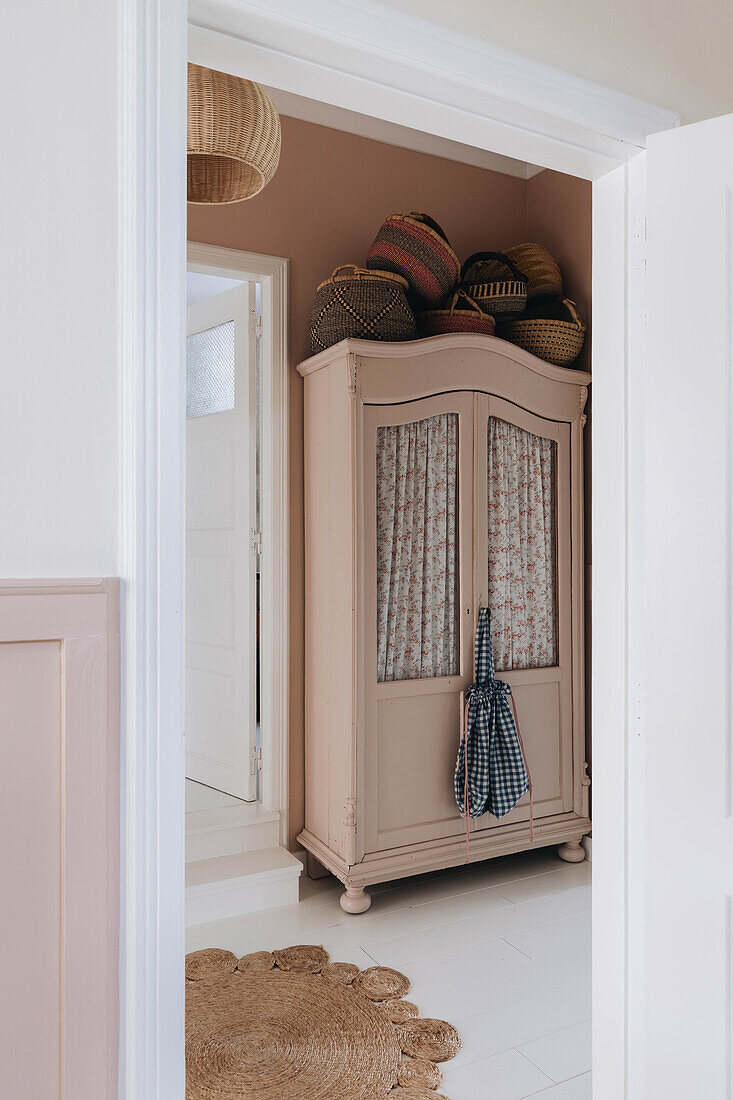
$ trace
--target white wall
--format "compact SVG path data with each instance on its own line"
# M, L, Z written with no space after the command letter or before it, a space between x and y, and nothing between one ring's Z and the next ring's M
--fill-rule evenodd
M491 41L494 46L505 48L657 104L678 110L684 122L692 122L733 111L733 1L725 0L586 0L386 0L389 6Z
M118 571L118 458L117 191L119 14L117 0L3 0L0 10L0 87L3 109L0 161L0 252L3 274L0 289L0 577L115 575Z

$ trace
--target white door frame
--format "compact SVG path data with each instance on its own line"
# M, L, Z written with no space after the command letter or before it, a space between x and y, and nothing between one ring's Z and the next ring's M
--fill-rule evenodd
M641 715L642 666L639 658L642 509L638 495L643 377L643 165L626 163L643 148L648 134L677 125L677 115L363 0L191 0L191 59L366 115L598 181L594 188L594 500L603 504L594 509L594 596L594 879L596 951L594 961L594 1100L633 1100L628 1083L639 1033L636 1027L635 928L642 917L632 842L634 822L644 806L633 773ZM121 1094L127 1100L183 1099L184 1090L183 1029L183 742L182 738L183 588L184 359L186 12L181 0L123 0L121 76L121 216L122 558L124 638Z
M188 270L228 278L259 282L262 288L261 377L261 518L263 551L260 562L260 685L262 766L260 800L265 810L280 813L280 844L286 844L288 831L289 580L289 463L288 342L288 260L189 241L187 250Z

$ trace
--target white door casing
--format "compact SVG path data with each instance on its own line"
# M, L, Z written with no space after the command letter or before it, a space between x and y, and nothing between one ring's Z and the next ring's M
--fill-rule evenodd
M645 810L638 881L632 883L643 904L635 922L642 931L641 969L631 974L630 1005L644 1029L631 1097L663 1096L668 1100L694 1095L716 1100L733 1096L732 1028L733 984L733 663L733 421L731 403L733 349L733 114L650 138L647 154L648 227L647 232L648 324L645 480L646 596L644 635L645 681L643 721Z
M256 740L256 460L255 283L248 283L192 305L188 308L187 340L206 338L205 368L213 364L215 338L231 353L233 343L234 389L218 404L231 407L197 416L201 408L190 410L187 422L186 479L186 776L250 802L257 798Z
M280 844L287 844L288 833L289 593L289 486L288 467L289 443L288 372L288 260L189 241L187 251L189 271L258 284L260 294L259 463L261 552L259 558L259 728L261 751L259 785L259 798L265 810L281 814Z

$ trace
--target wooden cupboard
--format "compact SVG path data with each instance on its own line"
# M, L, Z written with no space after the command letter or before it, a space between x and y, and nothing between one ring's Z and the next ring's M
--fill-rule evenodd
M582 436L589 374L553 366L496 337L453 334L405 343L345 341L303 362L298 369L304 379L306 606L306 817L299 839L310 855L345 883L341 904L350 913L369 908L368 885L457 864L466 860L465 825L454 798L453 775L460 733L462 693L473 680L473 641L479 607L489 604L496 622L497 676L512 685L534 791L534 842L530 841L528 797L499 821L488 813L470 822L468 846L471 861L556 843L565 859L583 859L580 838L590 830L584 711Z

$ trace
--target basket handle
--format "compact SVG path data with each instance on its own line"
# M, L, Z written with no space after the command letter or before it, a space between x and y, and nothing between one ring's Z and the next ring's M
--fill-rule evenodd
M472 264L480 260L487 260L492 259L502 262L510 271L516 280L527 282L526 276L522 273L514 262L504 252L476 252L467 259L462 266L461 271L461 279L464 279L466 272Z
M480 314L483 315L483 311L480 306L476 303L474 299L461 288L458 288L453 294L450 306L451 316L458 305L459 299L463 299L474 309Z
M354 274L361 273L366 273L368 269L361 268L354 264L343 264L334 269L329 279L330 282L333 282L339 273L345 270L351 270Z
M583 329L583 325L578 315L576 308L576 303L566 298L562 298L562 303L566 308L570 314L572 319L579 329Z
M448 239L445 233L439 224L430 216L424 213L412 211L406 216L421 220L431 228L448 244Z

